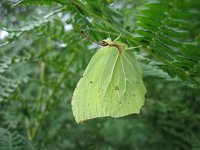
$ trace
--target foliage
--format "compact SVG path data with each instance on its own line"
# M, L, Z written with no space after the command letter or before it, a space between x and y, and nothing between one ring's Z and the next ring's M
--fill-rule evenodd
M32 150L92 149L164 149L186 150L191 149L195 150L200 148L200 129L199 125L200 121L199 111L200 99L199 93L200 83L200 0L170 0L166 1L158 0L126 0L122 1L114 0L66 0L21 0L19 1L3 1L0 5L1 20L0 25L0 150L28 149ZM120 35L119 41L125 43L131 47L143 45L135 54L144 71L144 78L147 89L146 103L142 110L142 115L132 115L119 119L104 118L94 120L84 124L77 125L72 115L71 104L72 93L78 81L92 56L99 47L81 36L81 31L96 42L108 38L115 39Z

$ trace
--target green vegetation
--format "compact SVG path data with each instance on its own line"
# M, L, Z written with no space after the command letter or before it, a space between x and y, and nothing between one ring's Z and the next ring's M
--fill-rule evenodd
M76 149L119 150L123 149L138 150L200 150L200 29L200 0L122 0L36 0L6 0L0 3L0 150L65 150ZM101 47L82 36L81 32L96 42L109 38L113 40L120 36L118 40L126 44L130 47L142 46L135 52L136 58L144 72L144 81L147 91L145 102L140 115L135 114L116 119L107 117L91 120L81 124L77 124L72 114L71 102L72 94L87 65L94 54Z

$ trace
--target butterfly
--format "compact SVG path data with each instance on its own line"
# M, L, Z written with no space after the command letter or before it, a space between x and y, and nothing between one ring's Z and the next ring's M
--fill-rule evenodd
M142 78L143 72L140 66L137 62L135 55L126 44L118 41L103 40L100 45L105 46L100 49L95 53L78 83L74 91L72 99L72 111L74 116L77 123L90 119L109 116L115 118L125 116L130 114L139 113L142 106L143 106L146 92L146 89Z

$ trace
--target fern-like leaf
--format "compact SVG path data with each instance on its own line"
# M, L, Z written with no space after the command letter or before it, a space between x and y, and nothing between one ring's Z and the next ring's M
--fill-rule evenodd
M191 43L191 40L199 29L194 28L200 24L199 20L200 12L199 10L200 6L200 1L196 0L190 1L185 0L179 1L171 0L166 2L161 0L151 2L147 3L138 16L139 20L137 24L136 35L135 34L137 40L148 47L147 51L155 56L167 66L162 67L172 76L177 76L183 80L200 87L199 69L200 51L200 46L196 44ZM194 70L196 71L194 74Z

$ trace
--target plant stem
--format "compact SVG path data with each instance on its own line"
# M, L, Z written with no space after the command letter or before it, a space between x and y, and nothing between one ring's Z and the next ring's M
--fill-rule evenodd
M45 104L43 105L45 105L44 109L39 116L36 121L35 127L32 129L31 136L31 140L32 140L36 137L39 130L45 118L48 114L48 111L47 110L50 104L50 102L52 98L55 94L57 90L62 82L67 76L69 71L69 68L74 61L75 59L75 55L76 57L77 52L74 52L71 57L71 58L66 67L64 71L64 74L57 80L56 84L51 93L46 99L45 101L44 99Z

